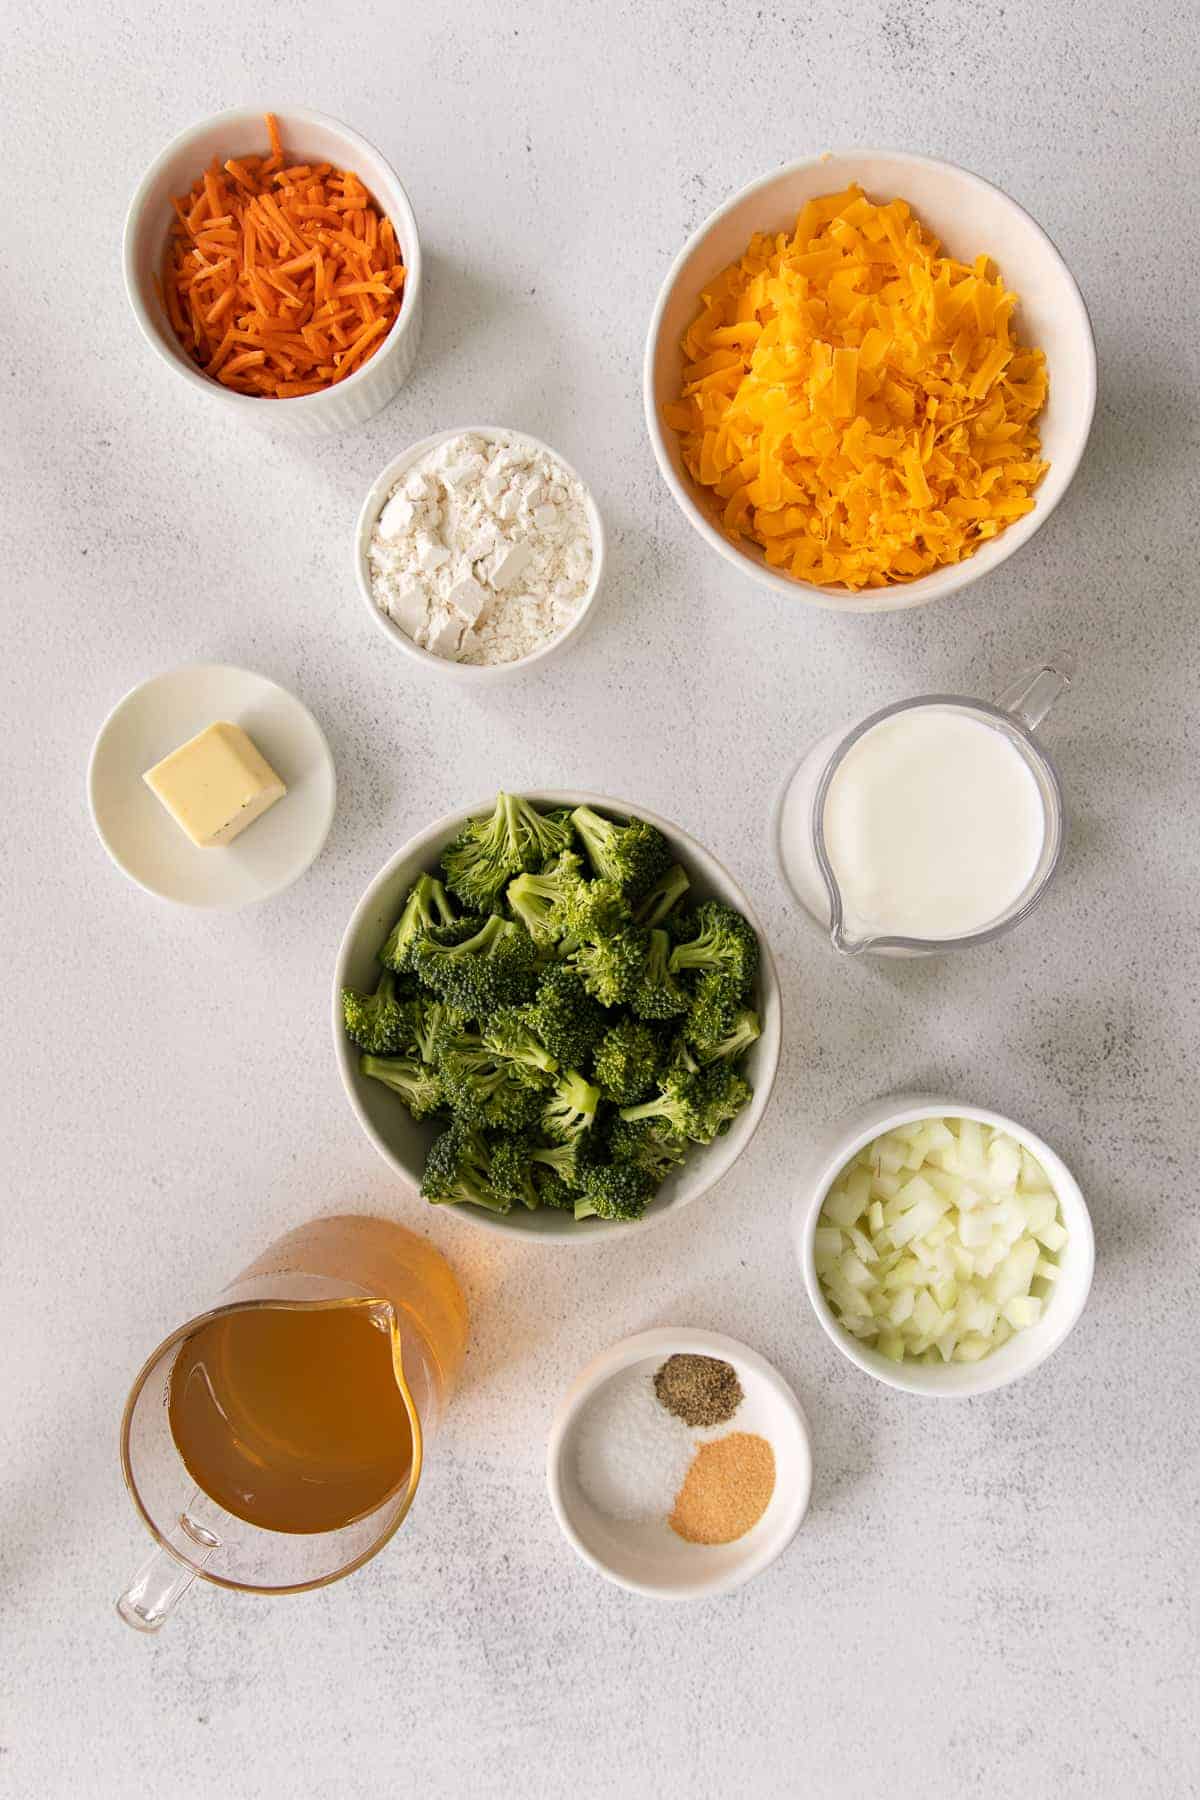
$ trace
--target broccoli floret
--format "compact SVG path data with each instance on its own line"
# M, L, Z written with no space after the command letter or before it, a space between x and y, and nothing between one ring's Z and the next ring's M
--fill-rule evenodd
M582 1196L575 1203L575 1216L577 1220L592 1216L610 1220L636 1220L643 1215L655 1191L655 1181L646 1171L627 1162L597 1165L584 1172Z
M513 828L507 796L501 793L491 814L470 818L444 852L441 861L450 888L471 908L486 911L492 909L508 881L526 867Z
M646 929L657 928L677 906L690 886L689 876L680 865L674 864L659 878L640 900L634 912L635 921Z
M612 1120L607 1133L610 1156L615 1163L627 1162L642 1169L658 1184L685 1159L688 1146L686 1138L677 1132L663 1119L626 1120L618 1116Z
M499 1193L491 1181L489 1147L482 1133L456 1121L436 1138L428 1154L421 1186L422 1195L433 1203L471 1203L501 1214L511 1211L512 1199Z
M481 1033L484 1045L499 1059L512 1062L529 1077L539 1082L543 1074L552 1074L558 1069L557 1061L538 1040L529 1027L526 1018L527 1009L509 1006L499 1008L490 1015Z
M703 1143L711 1142L716 1136L725 1134L736 1117L752 1096L751 1085L727 1062L721 1061L704 1068L696 1075L689 1078L696 1084L693 1099L697 1115L690 1133Z
M527 1132L496 1136L491 1143L490 1177L492 1185L501 1196L532 1210L542 1204L571 1211L584 1173L593 1161L588 1145L591 1133L582 1133L569 1143L553 1146L541 1144Z
M584 1174L597 1158L593 1140L596 1134L590 1131L582 1131L566 1142L552 1145L534 1144L530 1152L535 1182L540 1182L547 1174L553 1174L567 1186L578 1187Z
M400 996L397 978L393 971L386 969L373 993L365 995L350 989L342 989L342 1004L345 1029L352 1042L369 1054L385 1056L401 1053L411 1045L411 1026L404 1002Z
M541 813L527 801L517 798L514 803L517 832L526 860L523 867L530 870L544 869L565 852L571 850L575 842L575 832L569 808L561 808Z
M700 925L696 908L680 904L666 916L661 923L673 946L692 941L699 933Z
M658 1022L673 1018L687 1011L691 1002L690 996L675 980L670 971L671 942L664 929L653 929L648 933L646 959L630 1001L632 1011L640 1018Z
M410 891L399 918L379 954L381 963L400 974L410 969L413 949L427 930L454 924L456 916L440 880L423 873Z
M725 972L709 970L695 984L690 1008L683 1025L684 1036L693 1047L720 1041L733 1030L740 1007L740 995L736 982Z
M466 1029L468 1022L463 1014L428 992L421 992L409 1003L408 1010L414 1047L424 1063L435 1064L439 1042L445 1038L460 1033Z
M541 976L534 1001L523 1009L523 1016L535 1036L564 1068L583 1064L606 1027L607 1019L603 1010L588 994L581 977L567 965L555 963L548 967Z
M581 880L565 894L562 918L562 935L567 948L573 948L580 943L610 937L628 928L633 921L627 899L616 884L604 878L590 881Z
M527 1131L500 1134L492 1139L490 1153L490 1177L492 1185L500 1195L533 1211L541 1203L570 1210L574 1203L574 1195L566 1197L567 1190L579 1188L584 1173L594 1160L590 1145L591 1133L583 1132L566 1144L544 1145Z
M535 1211L539 1205L539 1193L534 1183L530 1141L522 1134L496 1136L491 1145L490 1173L492 1185L500 1195Z
M588 884L583 880L581 859L573 852L565 851L540 874L524 873L515 878L506 888L506 897L511 910L537 944L545 946L557 942L567 929L565 920L568 907L577 890L586 890Z
M727 1130L733 1119L750 1098L752 1090L727 1062L718 1062L695 1073L682 1070L669 1072L663 1079L660 1092L656 1098L637 1106L622 1108L619 1117L626 1122L656 1118L663 1119L674 1131L705 1145Z
M720 902L707 901L696 910L697 935L677 945L670 960L671 971L676 974L687 970L725 974L734 983L739 997L744 998L749 992L759 962L759 947L756 934L742 915Z
M632 1019L622 1019L607 1031L596 1047L593 1062L594 1079L606 1096L620 1105L631 1104L643 1098L653 1088L661 1054L659 1042L646 1024Z
M535 951L530 937L519 927L492 914L472 937L454 945L438 942L433 934L427 932L414 951L413 964L418 978L468 1018L484 1020L499 1006L520 1003L532 997L536 980Z
M413 947L412 960L415 972L415 962L423 943L429 943L446 948L457 946L478 934L490 918L491 914L466 913L448 924L427 928L422 939Z
M694 1055L693 1049L681 1031L677 1031L667 1046L666 1053L662 1059L662 1068L665 1074L670 1069L687 1069L688 1075L694 1075L700 1064Z
M575 1190L569 1187L553 1169L534 1164L534 1184L541 1204L558 1210L573 1212L577 1196Z
M585 806L580 806L570 815L596 875L613 882L634 902L643 897L670 865L671 857L667 841L656 828L641 820L632 817L625 825L619 825Z
M523 871L536 870L570 846L573 834L569 816L561 812L541 815L522 797L500 792L492 814L469 820L441 857L449 886L469 907L484 911L496 906L507 883Z
M473 1126L514 1132L531 1122L543 1104L544 1094L529 1078L529 1071L505 1058L498 1058L476 1034L464 1033L441 1038L437 1046L437 1069L447 1101L455 1115Z
M580 944L567 959L580 975L588 992L603 1005L612 1006L628 1002L636 990L645 965L647 951L645 937L631 928L612 936Z
M687 1041L682 1029L670 1043L664 1055L662 1066L663 1073L684 1071L695 1074L699 1070L700 1064Z
M761 1025L757 1013L747 1008L741 1008L735 1013L733 1021L727 1032L714 1040L694 1039L696 1054L701 1064L709 1064L718 1061L733 1061L741 1057L758 1038L761 1034Z
M407 1057L379 1057L365 1054L360 1057L359 1067L362 1073L381 1082L398 1094L413 1117L419 1121L437 1111L446 1102L439 1075L424 1063Z
M551 1094L545 1098L541 1113L541 1123L547 1137L556 1143L568 1142L592 1127L602 1097L599 1088L591 1084L573 1068L558 1076Z

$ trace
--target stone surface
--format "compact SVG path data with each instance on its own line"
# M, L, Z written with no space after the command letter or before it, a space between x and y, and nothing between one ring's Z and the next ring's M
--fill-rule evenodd
M6 130L0 552L5 573L4 1154L0 1579L5 1635L0 1795L268 1797L397 1788L430 1797L655 1796L1182 1796L1196 1790L1196 955L1197 243L1194 227L1196 32L1187 7L852 2L795 9L552 5L247 9L89 1L61 12L8 8L1 79ZM1103 391L1092 446L1070 496L1030 548L985 582L935 608L865 620L779 603L702 550L656 476L639 411L641 338L662 273L686 233L733 188L791 156L854 140L899 144L964 162L1019 196L1052 234L1080 279L1098 329ZM737 871L765 917L784 979L788 1040L769 1121L721 1192L655 1233L588 1253L510 1245L403 1198L359 1132L340 1091L328 1040L328 985L341 928L370 874L418 826L501 782L607 790L677 818ZM380 1561L333 1590L278 1603L197 1590L155 1642L120 1627L111 1602L147 1547L121 1486L115 1439L125 1388L148 1349L284 1227L335 1207L412 1219L453 1256L476 1312L469 1371L410 1524ZM391 155L413 197L429 258L428 328L413 383L369 428L337 441L274 444L200 403L142 345L120 289L121 219L142 167L187 120L262 96L344 116ZM795 1164L812 1127L878 1091L935 1084L1010 1112L1048 1135L1078 1174L1094 1213L1100 1257L1091 1305L1067 1346L1023 1385L945 1408L890 1394L839 1359L809 1312L785 1234ZM1072 805L1070 853L1054 895L1019 937L957 961L899 968L839 962L788 906L767 850L767 806L805 741L898 695L947 688L994 694L1019 665L1059 644L1078 652L1081 678L1048 732ZM660 1322L711 1326L746 1338L780 1364L811 1413L817 1468L812 1513L788 1556L732 1599L677 1610L621 1594L577 1562L558 1534L543 1491L543 1441L555 1399L580 1363L621 1334ZM351 526L369 480L406 441L476 419L512 423L556 445L591 482L611 532L611 580L584 643L535 678L481 695L417 676L373 629L352 584ZM108 707L148 673L195 657L244 662L297 691L330 733L342 788L328 849L282 899L230 918L168 910L120 879L90 831L83 790L89 744Z

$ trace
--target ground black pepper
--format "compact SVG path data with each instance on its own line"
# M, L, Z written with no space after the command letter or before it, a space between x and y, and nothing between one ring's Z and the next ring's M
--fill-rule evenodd
M743 1399L743 1391L734 1368L724 1361L696 1354L674 1354L655 1373L654 1384L655 1394L663 1407L690 1426L704 1428L723 1424L732 1417Z

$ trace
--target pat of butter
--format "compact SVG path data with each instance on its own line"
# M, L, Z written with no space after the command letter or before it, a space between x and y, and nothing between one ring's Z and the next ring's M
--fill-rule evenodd
M228 722L214 722L144 773L143 779L193 843L201 848L228 844L286 794L286 787L242 727Z

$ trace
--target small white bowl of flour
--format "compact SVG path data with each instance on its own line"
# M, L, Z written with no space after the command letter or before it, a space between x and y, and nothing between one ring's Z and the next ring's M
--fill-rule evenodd
M402 652L436 669L468 682L523 671L563 649L581 631L598 591L604 558L603 528L594 500L574 469L546 445L523 433L495 426L473 426L437 433L407 448L381 472L366 497L356 528L355 557L359 587L376 623Z

